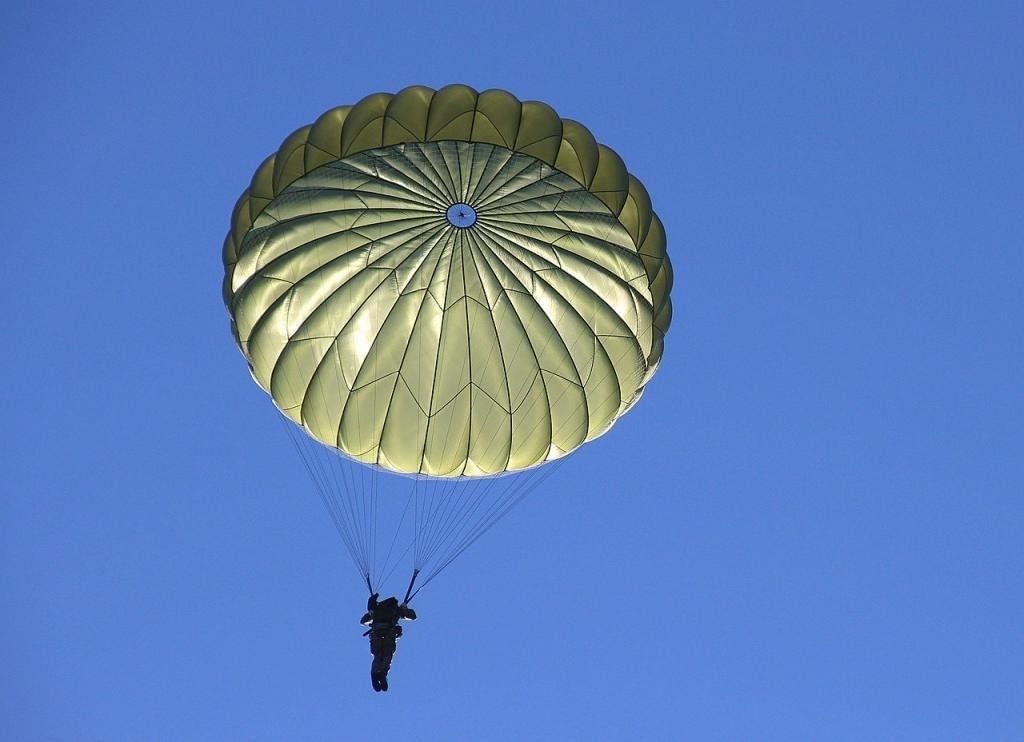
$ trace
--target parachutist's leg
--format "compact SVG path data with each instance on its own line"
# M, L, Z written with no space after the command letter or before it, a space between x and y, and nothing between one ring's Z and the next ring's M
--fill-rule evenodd
M375 691L379 692L387 690L387 683L386 674L378 672L371 673L371 681Z
M378 653L374 658L372 665L372 673L379 676L386 676L390 668L391 660L391 655L388 653Z
M373 659L371 666L371 682L375 691L379 692L387 689L386 675L390 666L390 662L393 651L388 645L389 643L382 638L375 635L371 634L370 639L370 648Z
M371 677L376 678L375 682L379 684L379 690L387 691L388 687L387 676L396 646L394 641L381 640L375 647L374 658L371 669Z

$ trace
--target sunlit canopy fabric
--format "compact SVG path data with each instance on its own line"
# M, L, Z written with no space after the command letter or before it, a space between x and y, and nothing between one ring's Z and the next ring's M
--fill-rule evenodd
M658 366L671 314L671 271L662 227L640 182L628 174L620 158L576 122L561 119L545 103L521 102L507 92L455 85L435 91L421 86L367 97L356 105L333 109L290 136L258 170L236 206L224 249L224 295L236 339L255 379L284 413L322 442L355 459L398 472L440 476L483 476L527 468L562 456L607 430L638 398Z

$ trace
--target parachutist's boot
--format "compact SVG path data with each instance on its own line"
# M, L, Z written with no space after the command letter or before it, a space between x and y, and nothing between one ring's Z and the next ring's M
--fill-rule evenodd
M373 688L375 692L379 692L382 690L382 685L381 680L377 674L371 674L371 681ZM386 685L383 689L386 690Z
M387 692L388 688L388 683L386 675L381 678L379 682L380 686L380 690Z

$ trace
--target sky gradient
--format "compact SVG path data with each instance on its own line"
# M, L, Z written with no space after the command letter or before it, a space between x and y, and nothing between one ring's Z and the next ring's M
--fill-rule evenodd
M1 305L4 497L0 500L0 714L9 740L356 739L384 731L398 739L1014 740L1024 725L1024 611L1021 282L1024 238L1021 108L1024 15L1019 4L891 3L661 4L447 4L253 3L243 5L5 6L0 12L6 212ZM372 693L359 624L366 594L266 399L233 344L220 294L221 245L233 205L256 167L289 133L330 108L374 92L455 82L545 101L616 150L648 189L666 228L677 283L664 363L641 402L603 438L587 446L416 599L420 620L405 631L386 695Z

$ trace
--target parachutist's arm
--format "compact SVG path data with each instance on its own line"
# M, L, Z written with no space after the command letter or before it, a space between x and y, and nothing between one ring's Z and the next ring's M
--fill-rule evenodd
M367 612L360 620L361 625L368 625L371 623L373 615L372 612Z
M377 606L378 593L373 593L369 598L367 604L367 611L370 612L374 611Z
M399 608L399 613L400 617L405 619L412 620L416 620L417 616L415 611L403 603Z

